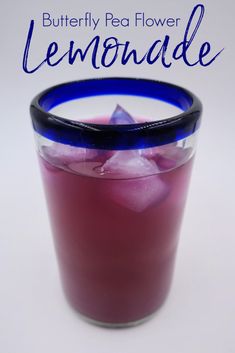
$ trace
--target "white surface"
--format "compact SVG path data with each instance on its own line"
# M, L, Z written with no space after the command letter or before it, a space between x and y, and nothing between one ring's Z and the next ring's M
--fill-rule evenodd
M1 151L1 202L0 222L1 226L0 251L0 351L4 353L94 353L140 353L145 352L178 353L233 353L235 349L235 255L234 212L235 206L234 183L235 177L234 154L235 141L234 98L234 55L233 20L234 6L232 1L206 1L206 16L197 41L210 39L215 49L226 48L222 55L208 68L186 68L183 64L167 70L158 65L139 67L116 67L109 70L102 69L98 72L90 69L88 65L69 67L65 64L53 69L44 68L36 74L28 76L21 69L22 53L30 19L39 16L42 11L76 14L91 8L98 14L110 8L124 15L133 7L137 11L142 8L150 13L176 15L186 19L194 5L193 1L162 2L158 1L132 2L121 1L115 5L101 1L98 7L90 1L68 1L61 5L54 1L35 3L26 0L15 4L14 14L11 2L6 2L1 22L3 38L1 42ZM182 229L175 274L171 292L165 305L152 320L139 327L122 330L108 330L90 325L82 321L67 305L62 294L49 226L43 192L34 147L34 143L28 110L29 101L37 93L48 86L67 80L103 75L123 75L149 77L180 84L195 92L201 99L204 105L203 123L201 128L197 155ZM40 57L41 49L46 42L46 31L35 32L35 45L39 47L36 56ZM79 32L63 31L65 38L75 37ZM148 32L154 37L163 35L165 30Z

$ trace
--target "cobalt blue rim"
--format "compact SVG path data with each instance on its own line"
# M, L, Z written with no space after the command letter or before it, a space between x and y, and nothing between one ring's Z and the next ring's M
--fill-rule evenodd
M200 100L192 93L186 89L169 83L139 78L132 78L113 77L109 78L99 78L68 82L51 87L38 94L32 101L30 108L30 112L34 130L39 134L49 139L57 142L74 146L97 149L106 149L117 150L146 148L171 143L187 137L194 133L200 126L202 107ZM170 118L156 121L125 125L115 125L87 123L70 120L57 116L48 111L58 105L74 99L103 95L111 95L116 94L138 96L160 100L175 106L183 110L182 113Z

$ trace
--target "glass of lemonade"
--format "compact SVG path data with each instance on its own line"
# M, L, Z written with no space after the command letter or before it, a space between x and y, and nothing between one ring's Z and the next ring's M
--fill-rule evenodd
M195 150L196 135L199 127L202 108L200 101L194 94L178 86L153 80L129 78L100 78L66 83L47 89L34 98L30 108L45 191L63 287L66 297L73 308L90 321L97 324L116 327L133 325L144 321L157 311L166 299L171 283L180 229Z

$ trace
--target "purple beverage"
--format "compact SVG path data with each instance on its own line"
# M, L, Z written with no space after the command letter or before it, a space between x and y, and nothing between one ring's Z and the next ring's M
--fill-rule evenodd
M167 295L171 281L180 227L192 164L192 158L187 159L191 151L173 145L147 150L140 154L138 151L93 151L55 144L51 147L44 148L44 157L40 157L40 161L55 242L65 293L72 306L86 317L102 323L121 324L138 321L149 316L161 306Z

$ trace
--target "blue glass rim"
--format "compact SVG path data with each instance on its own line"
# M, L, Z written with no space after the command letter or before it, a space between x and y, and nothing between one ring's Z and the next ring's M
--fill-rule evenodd
M128 149L136 149L145 148L167 144L183 139L191 135L199 128L200 124L202 109L202 105L199 99L191 92L179 86L161 81L139 78L117 77L108 77L82 80L69 82L57 85L47 89L37 95L32 101L30 107L30 112L34 130L39 134L53 141L74 146L97 149L123 150ZM71 100L94 96L113 95L120 95L138 96L160 100L177 107L181 109L182 113L172 117L160 120L147 122L124 125L117 125L101 124L82 122L66 119L49 112L53 107Z

